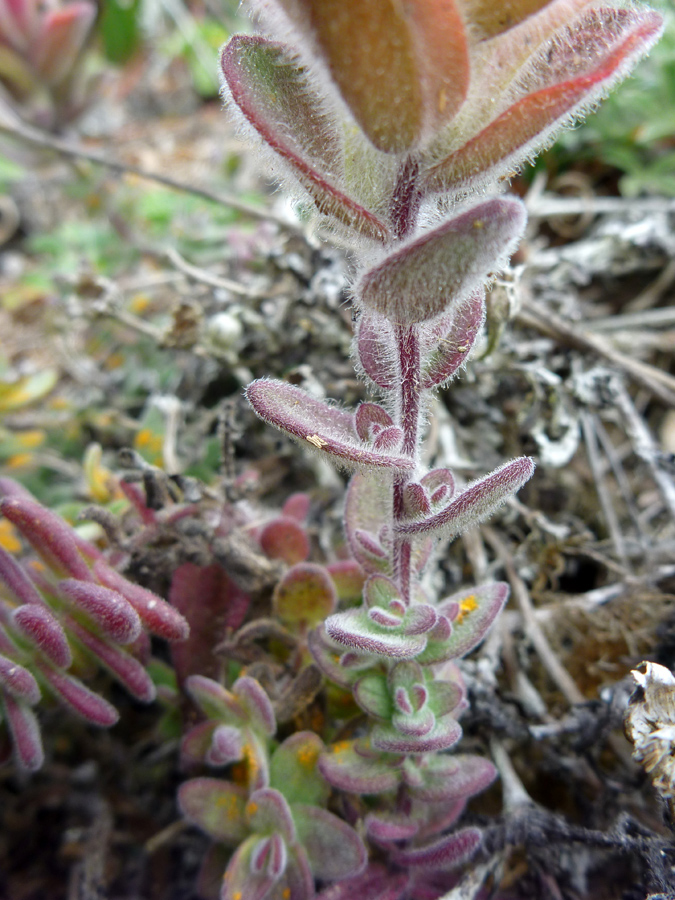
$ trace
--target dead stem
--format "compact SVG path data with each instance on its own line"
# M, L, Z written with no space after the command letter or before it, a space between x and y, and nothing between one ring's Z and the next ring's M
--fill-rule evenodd
M517 573L507 546L492 528L482 527L483 535L504 567L516 602L523 618L524 629L547 672L563 695L571 705L585 702L585 698L554 652L539 623L525 583Z

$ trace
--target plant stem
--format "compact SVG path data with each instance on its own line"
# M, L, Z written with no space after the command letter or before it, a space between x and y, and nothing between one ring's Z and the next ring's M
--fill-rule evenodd
M399 425L403 432L403 453L414 458L417 454L419 440L421 399L420 394L420 356L419 339L416 326L407 326L397 325L395 331L399 361L400 384ZM394 569L400 592L406 605L410 604L411 590L411 565L412 545L409 539L397 537L394 542ZM395 477L393 491L394 525L404 519L404 490L409 478L408 474Z

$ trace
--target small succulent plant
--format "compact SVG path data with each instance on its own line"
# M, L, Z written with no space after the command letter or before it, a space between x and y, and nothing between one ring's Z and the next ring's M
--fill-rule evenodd
M90 0L72 0L68 2L52 0L0 0L0 82L13 99L31 108L40 123L50 125L59 124L79 111L77 96L82 93L82 84L76 84L75 70L96 17L96 5Z
M44 693L73 713L98 727L110 727L118 721L118 711L104 698L84 684L93 667L106 669L134 698L147 703L155 699L157 689L146 668L150 655L149 635L153 634L171 641L185 640L190 630L185 619L163 599L127 579L108 563L96 546L82 539L63 519L40 504L16 482L0 478L0 514L12 525L37 556L25 563L0 546L0 695L5 742L4 755L11 749L6 739L9 735L19 767L31 771L39 769L43 761L43 748L35 708Z
M466 694L456 661L481 641L508 597L506 584L481 584L440 600L425 592L423 577L440 542L454 537L489 516L533 475L533 460L518 458L468 485L459 485L448 468L426 470L422 461L425 416L432 396L464 367L483 325L485 287L515 251L527 222L522 202L498 194L499 184L607 92L656 41L662 29L662 17L649 9L579 0L441 0L404 4L391 0L271 0L259 6L262 35L235 36L222 51L223 89L230 108L327 226L348 245L354 274L351 291L356 319L354 349L357 369L376 397L351 412L282 381L261 379L248 386L247 398L260 418L353 473L345 501L345 529L360 596L342 608L325 570L309 562L290 522L268 527L280 546L288 524L287 572L274 592L275 614L298 639L296 667L308 650L333 691L324 735L344 728L348 737L323 747L319 738L300 731L274 749L274 721L262 695L246 674L229 690L195 678L187 686L207 719L186 738L184 752L208 765L232 765L230 781L196 778L182 786L180 801L185 814L217 840L234 847L220 894L222 900L309 900L318 882L334 881L318 895L326 900L437 900L458 882L457 870L481 847L481 832L473 827L452 831L468 799L494 780L492 763L468 754L447 754L459 741ZM342 846L349 865L339 866L337 819L325 810L329 786L335 791L334 808L344 815ZM309 745L315 753L311 777L299 778L300 754ZM314 850L316 840L336 859L332 869ZM369 864L361 839L374 851Z

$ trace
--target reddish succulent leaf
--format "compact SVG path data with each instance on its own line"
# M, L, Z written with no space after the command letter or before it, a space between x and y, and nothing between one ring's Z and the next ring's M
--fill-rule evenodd
M352 875L357 875L365 868L367 861L366 848L357 833L348 824L331 813L318 807L304 804L295 804L292 809L299 841L307 853L312 871L315 877L321 880L337 880Z
M386 427L393 425L393 421L391 417L383 407L378 404L370 402L363 402L358 406L355 416L355 427L359 438L365 441L372 441L376 435Z
M244 752L244 744L242 738L241 730L233 726L225 725L218 725L212 732L210 744L205 754L205 760L208 765L215 766L225 766L242 759Z
M221 66L233 101L265 142L287 162L320 211L369 237L382 241L387 238L388 228L377 217L345 194L337 185L342 165L340 139L330 116L324 110L323 101L313 88L307 71L295 63L287 48L259 37L237 35L227 44L222 53Z
M21 768L27 771L36 771L41 768L44 760L44 755L38 722L33 710L22 702L16 700L7 693L2 693L1 697L5 715L10 732L17 760Z
M282 507L282 515L295 519L299 523L303 523L307 518L310 508L310 498L306 493L300 492L289 495Z
M495 168L512 168L533 155L535 151L551 141L554 133L575 116L583 112L607 92L612 83L619 78L648 50L661 34L663 23L662 17L653 11L615 10L593 10L580 22L560 35L560 63L557 67L560 81L532 91L516 102L462 147L431 168L425 176L427 189L434 191L456 190ZM539 65L546 78L549 65L547 56ZM589 52L589 36L594 31L595 52ZM547 53L555 54L556 43ZM579 60L585 64L580 72Z
M366 757L358 753L353 741L343 741L329 747L321 757L319 763L319 769L328 782L337 789L356 794L377 794L396 790L401 780L401 772L396 758L375 755Z
M103 698L89 689L77 679L38 661L37 665L47 685L61 702L73 711L92 724L102 727L111 727L118 721L119 715L116 709Z
M215 677L220 672L220 664L214 652L216 646L224 639L228 629L234 630L241 626L251 599L230 578L224 568L216 563L209 566L199 566L192 563L184 563L175 570L168 597L172 605L168 607L176 616L181 612L189 626L189 638L171 646L171 655L180 685L189 675L198 674Z
M274 711L270 700L267 694L258 682L253 678L244 675L239 677L232 687L232 692L246 712L250 725L257 731L271 738L276 732L276 721Z
M83 582L75 579L68 579L59 582L58 589L59 596L69 604L74 612L83 612L90 621L105 635L117 643L128 644L135 640L141 632L141 621L135 609L121 594L111 589L87 581Z
M182 615L168 603L150 591L129 581L122 575L101 560L97 560L93 567L97 579L105 586L120 593L135 609L144 625L151 633L170 641L181 641L186 640L190 632L188 623Z
M400 900L407 895L410 879L407 873L394 873L380 864L370 864L364 873L358 877L345 879L329 887L317 894L317 900L354 900L363 898L369 900Z
M212 679L199 675L192 675L186 679L184 687L187 693L205 714L209 718L220 720L232 724L243 726L247 724L247 715L240 702L234 694Z
M493 764L488 760L478 756L457 754L452 756L443 754L427 757L421 771L422 777L421 784L412 789L415 797L428 802L453 802L471 797L487 788L495 779L497 772Z
M0 500L0 512L14 524L48 566L60 575L73 577L83 581L93 581L92 574L80 553L72 530L62 518L33 499L22 496L10 496Z
M14 611L12 617L14 623L18 630L26 637L55 665L60 668L68 668L72 661L72 656L65 632L56 618L45 606L31 603L23 605Z
M495 4L493 0L462 0L462 5L470 25L470 33L473 40L484 40L507 31L518 24L526 18L535 14L553 0L500 0L500 4Z
M326 638L324 626L320 625L309 633L307 640L309 649L314 660L324 675L337 685L346 688L350 686L356 675L341 664L341 655Z
M43 599L19 562L0 545L0 582L9 593L11 599L18 604L44 605Z
M420 736L413 734L403 734L400 730L389 725L377 723L373 728L371 737L373 748L392 753L408 754L437 752L450 748L461 738L462 730L460 726L454 719L448 717L436 721L431 730Z
M426 638L423 634L409 635L403 631L403 626L395 631L384 626L379 626L369 618L366 610L349 610L330 616L325 623L326 634L333 640L360 653L387 657L393 659L410 659L418 655L426 646Z
M533 475L534 463L529 457L523 457L506 464L484 478L473 483L460 493L443 509L431 517L416 523L405 523L396 527L399 533L407 535L424 534L442 534L446 536L453 536L459 534L488 517L512 494L516 492Z
M317 625L333 612L337 603L337 594L332 580L324 567L310 563L300 563L288 570L276 586L273 595L273 604L276 615L286 624L311 628Z
M219 723L212 720L208 720L198 724L189 730L181 740L180 753L182 764L187 767L203 763L209 753L214 732Z
M255 863L254 852L260 848L261 840L266 846L268 839L262 839L257 835L253 835L240 844L230 860L225 875L220 900L265 900L275 887L280 888L278 873L271 873L264 870L256 872L254 868Z
M389 391L394 387L396 379L396 367L394 361L396 357L396 346L391 324L386 318L363 310L358 320L356 342L359 360L364 371L377 386Z
M82 48L92 26L96 15L96 7L90 2L70 2L62 8L53 9L44 14L41 29L35 40L33 61L36 69L49 85L57 85L69 74Z
M396 842L413 838L419 829L419 825L407 816L394 813L371 813L366 816L365 824L368 836L380 843Z
M422 327L420 338L422 350L423 365L422 388L428 389L444 384L466 363L485 318L484 289L480 287L463 301L454 305L451 313L446 317Z
M178 789L178 803L182 813L189 821L201 828L214 839L228 845L236 845L248 835L244 812L248 793L243 787L219 779L209 778L196 778L183 783Z
M312 397L304 391L285 382L260 379L247 386L247 397L256 412L263 420L302 442L305 446L320 450L335 458L337 462L353 468L363 466L401 470L411 470L415 462L410 458L377 451L359 439L354 425L354 415Z
M356 120L375 146L385 152L399 153L411 149L428 130L451 118L463 100L468 86L469 70L468 51L462 18L455 2L447 0L402 5L390 0L374 0L346 3L341 0L281 0L281 5L288 11L300 29L311 34L326 62L332 76Z
M489 274L502 268L517 245L525 226L526 216L523 204L514 198L495 198L482 203L418 237L391 253L362 276L355 289L355 295L365 307L401 325L412 325L429 321L444 312L451 303L457 303L480 288Z
M395 855L396 862L400 865L438 870L447 870L460 866L471 858L479 848L482 840L481 832L475 828L467 828L443 837L422 847L400 850Z
M259 537L260 545L267 556L272 559L280 559L290 565L302 562L309 556L310 548L309 540L305 531L294 518L286 516L280 516L264 526Z
M39 702L41 696L39 687L33 675L25 668L7 657L0 655L0 687L5 691L11 694L17 701L21 701L30 705L34 705Z
M459 614L452 624L452 634L445 645L453 658L462 657L472 650L485 636L490 626L505 604L509 594L509 585L502 582L495 582L464 590L439 604L439 612L448 614L452 606L459 603Z
M77 622L71 621L69 625L69 630L91 654L102 665L135 697L142 702L149 703L155 699L157 693L154 683L143 665L131 655L120 648L99 638Z
M326 565L326 568L336 588L338 601L349 603L359 600L362 596L366 576L360 565L354 560L343 560Z

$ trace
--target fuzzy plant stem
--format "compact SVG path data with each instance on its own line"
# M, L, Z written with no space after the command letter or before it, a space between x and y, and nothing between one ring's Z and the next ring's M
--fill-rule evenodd
M420 425L421 395L420 388L420 355L419 340L416 326L406 326L396 325L395 332L399 360L400 380L400 390L399 405L400 415L399 426L403 432L403 454L415 458L418 452ZM405 603L409 606L411 590L411 561L412 545L409 539L397 538L394 547L394 560L396 579ZM394 520L396 526L404 517L404 507L403 498L405 487L410 479L409 475L402 474L394 479Z

